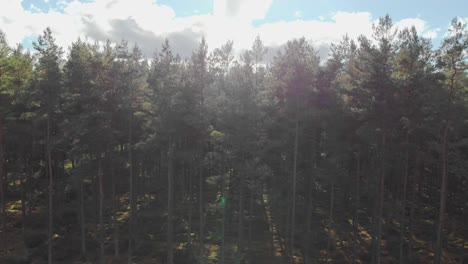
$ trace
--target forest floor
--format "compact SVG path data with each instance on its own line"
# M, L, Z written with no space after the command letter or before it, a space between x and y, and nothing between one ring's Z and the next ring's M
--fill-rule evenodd
M45 207L31 207L26 222L28 228L22 231L22 223L21 204L20 200L7 200L7 257L1 257L4 253L0 253L0 263L10 264L35 264L44 263L47 258L46 227ZM320 241L313 241L314 255L319 256L315 263L352 263L353 255L353 246L350 242L353 238L352 220L345 217L348 209L337 203L334 209L337 220L330 226L328 222L329 212L329 206L325 192L319 196L321 202L316 203L313 216L313 224L317 226L316 237L320 237ZM251 258L253 264L281 264L289 262L289 256L284 235L286 231L280 230L274 210L272 210L268 195L264 193L260 200L255 202L253 210L257 216L252 221L252 240L249 252L247 241L247 234L244 238L245 251L242 258L246 259ZM432 263L434 254L431 231L434 227L434 221L436 208L424 206L415 206L413 213L418 216L413 224L413 233L410 241L406 240L407 245L412 248L412 263ZM465 227L460 222L450 218L447 222L445 231L446 235L446 246L444 251L442 264L453 264L468 263L468 257L461 262L462 247L468 256L468 243L464 241L459 229ZM399 249L400 242L398 216L386 217L392 221L384 223L384 235L382 239L382 263L398 263ZM67 234L65 228L59 230L60 234L54 234L54 241L64 249L53 253L61 256L61 260L53 263L87 263L79 260L79 235L74 233ZM360 212L359 231L359 263L370 263L372 245L371 241L372 219L368 217L369 211L364 207ZM227 228L225 244L225 263L236 263L237 239L235 220ZM164 239L163 234L156 244L161 248L155 253L135 257L135 263L141 264L148 263L164 263L164 257L161 252L165 252ZM207 236L205 243L207 263L220 263L221 249L218 241ZM126 263L125 244L120 258L111 257L111 251L105 263ZM300 248L295 248L293 259L296 264L303 263L303 257ZM179 258L187 253L187 249L182 241L177 247L175 253ZM122 205L119 220L121 225L125 225L128 213ZM391 212L392 206L390 202L386 202L386 212ZM73 254L72 261L67 260L67 254ZM0 249L4 249L4 245L0 238ZM105 242L111 246L113 240L109 239ZM89 247L98 247L98 244L90 244ZM191 248L198 248L195 242ZM197 224L194 218L194 227ZM247 230L248 220L245 224Z

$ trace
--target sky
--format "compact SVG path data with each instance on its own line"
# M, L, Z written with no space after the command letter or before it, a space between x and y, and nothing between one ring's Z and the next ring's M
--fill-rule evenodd
M421 35L432 39L433 46L437 47L449 28L452 18L457 16L466 22L468 18L468 1L459 0L279 0L0 0L0 29L5 33L10 44L21 43L27 48L32 49L32 44L46 27L50 27L58 44L66 50L78 37L92 41L104 42L109 39L113 42L120 42L123 38L131 44L137 43L147 57L151 57L167 37L174 52L188 58L204 35L210 49L219 47L227 41L232 40L237 54L251 47L257 34L269 49L267 56L271 58L290 39L304 37L316 48L322 58L326 57L329 51L330 43L337 42L346 34L355 40L360 35L371 37L373 24L381 17L389 14L398 29L414 25Z

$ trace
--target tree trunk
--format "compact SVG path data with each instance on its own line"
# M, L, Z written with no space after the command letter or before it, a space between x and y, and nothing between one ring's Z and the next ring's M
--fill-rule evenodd
M200 257L201 263L204 263L204 212L203 207L204 209L203 198L203 182L204 184L203 175L203 165L199 163L199 245ZM200 153L202 153L201 150Z
M238 243L237 241L238 246L237 259L237 263L241 263L242 256L243 250L243 230L244 206L244 200L243 202L244 194L244 178L243 173L241 173L239 185L239 201L238 222Z
M167 252L168 256L167 263L172 264L174 263L173 254L173 239L174 241L173 234L173 205L174 201L173 200L174 196L173 191L173 183L174 179L173 170L173 154L174 150L172 144L172 140L170 140L168 155L168 218L167 241Z
M31 215L31 197L29 196L31 191L31 181L33 173L33 166L32 166L34 151L34 147L32 147L31 154L30 158L28 158L27 163L27 176L25 187L25 194L27 201L28 199L28 204L26 207L27 211L26 213L27 215ZM32 145L34 146L34 142L35 140L33 138L32 143L33 141Z
M254 194L255 194L254 190L250 189L249 209L249 213L248 232L248 259L249 263L252 263L252 227L253 214L254 198Z
M18 178L20 178L21 190L21 195L20 193L21 199L21 213L22 231L22 237L24 241L26 217L26 210L25 191L25 177L22 170L21 174L23 174ZM21 159L18 159L18 163L20 160ZM20 171L19 169L18 171Z
M99 229L100 259L100 263L103 264L105 263L104 254L104 224L103 220L104 200L104 194L103 177L101 160L101 154L99 151L97 154L98 171L99 189Z
M463 248L465 248L466 240L465 235L462 242L462 243L460 262L458 263L463 264L464 264L465 253L465 249Z
M376 257L377 247L377 241L378 225L379 221L378 217L379 193L380 195L379 188L379 182L380 176L369 176L371 177L369 181L373 181L368 185L368 191L373 193L373 200L371 201L372 205L372 240L371 245L372 243L371 258L371 263L374 264L376 263L377 255ZM379 174L376 171L376 161L379 157L374 157L370 157L370 164L369 175ZM370 152L373 150L369 151Z
M382 133L382 139L381 162L381 171L379 192L378 213L377 239L376 242L377 243L376 262L378 264L382 263L381 262L381 241L382 233L383 217L384 195L385 191L384 186L385 188L385 155L386 139L386 135L384 130Z
M417 180L422 173L423 167L421 163L421 159L419 151L418 153L417 151L415 164L416 164L416 174L413 180L412 186L410 207L409 224L409 228L408 233L409 237L408 262L411 262L410 263L414 262L413 259L413 235L414 217L416 198L416 192L418 191Z
M47 138L46 147L48 167L49 181L49 185L48 192L49 190L48 213L48 264L52 264L52 248L53 236L52 238L53 230L53 183L54 183L53 179L52 162L51 152L51 148L50 129L51 131L50 122L50 111L48 111L47 118Z
M306 243L304 253L304 263L307 264L311 263L311 254L310 250L311 244L311 231L312 207L312 191L313 181L311 180L308 186L307 195L307 201L306 206L307 210L306 215L307 215L306 224L307 225L306 230Z
M306 240L304 254L304 263L307 264L313 263L312 258L311 246L312 236L312 218L313 206L312 197L313 199L312 192L314 191L315 179L316 167L317 163L316 162L316 157L314 153L313 155L314 159L313 164L314 164L314 168L308 184L307 186L307 190L306 215ZM314 152L315 154L315 149Z
M294 148L293 167L293 178L292 199L292 203L291 224L291 229L290 246L291 264L293 264L294 254L294 245L295 229L295 225L296 203L296 186L297 170L297 166L298 144L298 118L296 115L295 128Z
M80 227L81 247L81 253L83 258L86 258L86 235L85 220L84 199L84 187L83 183L84 181L83 177L83 173L80 173L79 184L79 214L80 218L79 219L80 223Z
M447 124L445 126L443 134L441 150L442 175L441 179L440 200L440 205L438 221L437 232L436 248L434 264L440 264L442 259L442 235L444 219L446 208L446 201L447 179L447 145L448 133L449 125L447 120Z
M4 160L3 137L3 118L0 114L0 180L1 210L2 232L2 237L3 255L6 256L7 254L7 239L6 216L6 203L5 198L6 200L5 193L6 190L5 185L5 177L6 173L4 170Z
M112 181L112 200L111 198L112 204L112 221L114 245L114 253L115 257L119 257L119 229L118 224L116 219L117 215L117 205L118 199L116 193L116 184L117 178L116 180L115 170L114 165L115 167L113 152L112 150L111 154L112 152L110 159L110 169Z
M466 235L466 223L463 227L462 232L463 240L461 244L460 262L460 264L462 264L464 263L465 253ZM465 224L468 219L468 217L465 217L465 209L463 209L462 215L462 219L465 219Z
M191 158L190 162L189 169L188 175L189 173L189 186L188 205L189 205L188 212L188 244L190 251L192 248L192 219L193 201L193 175L192 171L193 167L193 161Z
M330 188L330 208L329 215L328 236L326 256L327 256L326 261L327 264L330 257L330 253L331 245L332 241L334 243L332 236L333 222L333 218L334 198L334 181L332 180Z
M356 264L358 259L359 249L359 211L360 195L360 191L361 169L361 158L359 152L357 155L356 178L355 200L354 198L355 205L354 211L353 226L354 233L353 246L353 264Z
M312 195L312 191L315 191L315 184L316 180L315 176L317 172L318 162L318 156L320 136L319 135L319 129L317 126L313 134L312 141L313 143L311 157L311 161L312 167L310 179L307 186L307 198L306 213L307 217L306 222L307 227L306 228L306 243L305 247L306 247L304 254L304 264L314 263L311 259L312 251L311 253L312 225L312 217L313 205L312 200L313 196ZM319 123L319 120L316 120L316 123Z
M222 211L222 218L221 237L221 263L224 264L225 262L225 231L226 211L226 201L225 182L225 173L223 172L221 176L221 201L220 203Z
M466 234L467 228L467 226L462 224L462 226L461 235L463 236L463 240L461 244L460 261L459 263L462 264L464 263L465 253L465 248L466 238L467 232ZM468 216L466 214L466 205L464 205L462 211L462 220L466 220L465 221L466 224L468 220ZM461 191L464 192L464 187L462 183L461 186Z
M133 247L134 239L135 239L134 234L135 208L135 199L134 194L135 196L134 188L135 182L133 168L134 164L133 163L133 134L132 136L133 130L133 114L130 110L129 131L128 153L129 171L129 177L130 185L129 191L130 207L129 230L128 254L128 264L132 264Z
M455 87L455 79L458 73L458 70L454 61L456 59L452 57L451 61L453 69L451 74L449 78L449 90L447 110L446 114L445 125L442 138L441 147L441 153L442 173L441 178L440 201L440 205L438 221L437 233L436 248L434 264L440 264L441 262L443 252L442 251L442 233L443 229L444 219L446 208L446 197L448 172L447 155L448 136L451 117L452 112L451 109L452 103L452 99Z
M403 191L402 206L401 210L400 229L400 250L399 263L401 264L405 263L404 260L404 250L405 236L406 218L406 214L407 192L407 188L409 169L409 131L407 131L406 136L406 150L405 165L405 169L403 185Z
M284 211L286 211L285 220L286 225L285 226L285 235L284 233L285 241L284 245L285 247L285 253L289 259L290 262L292 258L290 253L291 253L290 243L291 239L291 218L292 206L288 206L290 205L288 204L287 208L283 209L284 208L279 208L279 210ZM288 178L287 190L287 194L286 203L290 202L292 198L292 193L293 185L291 180L290 182ZM286 171L283 172L286 174Z

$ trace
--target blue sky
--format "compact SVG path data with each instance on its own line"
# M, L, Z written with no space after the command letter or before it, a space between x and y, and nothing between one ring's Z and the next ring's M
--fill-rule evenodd
M260 35L266 45L275 50L290 39L303 36L325 55L331 42L339 41L343 34L349 34L353 39L362 34L370 37L372 22L388 13L399 28L414 25L421 35L432 38L434 46L438 46L448 27L452 18L457 16L468 22L468 1L456 0L437 1L433 0L262 0L100 0L0 0L0 29L5 32L11 43L22 43L28 48L45 27L50 26L59 44L67 48L78 36L93 41L119 41L126 38L129 42L137 42L149 57L158 48L164 39L168 38L176 52L187 57L201 38L205 36L211 48L218 47L228 40L233 40L237 52L249 48L255 36Z

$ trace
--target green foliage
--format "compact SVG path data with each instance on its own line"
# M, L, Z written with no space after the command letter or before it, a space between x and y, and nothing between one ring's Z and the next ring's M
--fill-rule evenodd
M468 44L466 25L456 19L438 51L413 28L396 30L389 15L375 22L372 38L344 36L340 43L332 44L330 58L319 58L316 50L305 38L289 40L271 62L263 61L268 50L257 35L250 50L244 51L237 58L232 40L210 51L204 37L190 58L184 59L173 53L169 41L165 41L149 62L137 45L130 47L128 42L95 44L79 39L73 42L64 61L62 48L57 45L50 29L46 29L34 44L35 54L31 55L20 46L10 47L0 32L0 119L3 133L1 146L8 189L6 209L9 232L21 226L22 198L26 205L24 243L31 253L31 259L25 260L10 252L3 262L20 263L45 258L48 168L44 149L51 144L52 168L56 181L53 187L54 250L59 251L54 260L69 261L82 258L92 262L97 259L101 238L106 257L118 249L121 261L127 253L128 241L133 241L135 261L165 262L168 237L173 236L176 263L208 262L220 263L224 252L225 263L247 260L251 263L284 263L290 253L296 258L325 262L325 257L341 263L341 256L352 256L353 242L360 251L359 260L372 261L379 235L377 222L382 224L382 247L389 252L389 262L395 262L401 239L405 254L427 263L431 227L423 232L417 226L433 225L439 185L441 129L448 125L449 218L454 224L446 248L451 259L466 233L462 226L466 219L463 196L467 189L468 84L466 59ZM87 252L80 252L82 230ZM103 212L102 225L97 224L99 208ZM46 134L47 119L50 123L50 143ZM294 239L294 250L285 247ZM128 226L133 220L136 225L131 232ZM19 234L11 240L23 240Z

